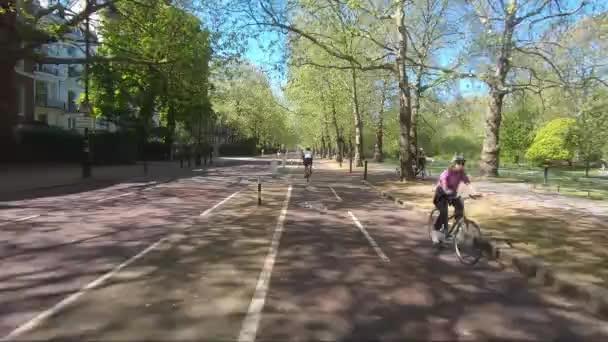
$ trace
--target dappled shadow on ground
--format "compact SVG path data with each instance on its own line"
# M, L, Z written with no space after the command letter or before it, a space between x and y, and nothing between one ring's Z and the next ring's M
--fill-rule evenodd
M605 232L608 228L607 222L608 216L591 214L591 208L583 208L580 204L569 202L564 198L551 198L546 195L541 195L525 192L527 186L523 185L518 193L490 193L482 200L466 202L466 214L480 224L485 235L497 240L505 240L515 249L536 256L562 270L574 280L608 287L608 254L606 250L608 239ZM428 210L432 209L432 184L418 182L401 184L388 174L376 174L369 178L374 184L407 201L414 202L421 209ZM478 186L483 192L486 188L497 191L494 187L484 183ZM593 212L602 211L596 207Z
M503 214L490 217L480 214L476 215L486 231L511 239L516 243L515 247L536 256L562 270L570 278L579 282L590 283L606 287L608 286L608 237L605 233L608 229L607 216L590 216L583 213L577 212L543 208L520 208L504 208L499 212Z
M254 288L285 193L286 188L268 189L267 204L257 208L254 193L240 194L238 200L228 202L220 211L208 218L197 219L189 229L175 230L169 240L110 279L104 284L81 298L77 303L51 319L30 334L22 336L27 339L112 340L199 340L203 338L211 340L235 340ZM81 246L83 254L92 252L85 246Z
M416 340L482 340L496 338L519 340L582 340L608 336L600 321L581 313L580 309L559 301L551 301L532 290L515 274L501 271L484 262L472 268L459 264L450 250L437 255L430 248L423 215L405 213L395 208L387 208L387 203L361 193L345 194L346 187L335 185L336 190L344 199L343 207L355 213L391 260L388 264L380 259L343 210L324 212L311 208L302 207L297 203L318 201L330 197L331 193L303 190L294 195L264 312L257 341L293 340L298 341L321 340L347 341Z
M101 275L167 234L184 228L195 223L200 213L240 188L226 189L223 184L212 185L206 184L203 189L195 183L176 183L106 201L102 204L87 202L76 203L59 211L50 211L45 215L31 220L3 226L0 232L0 258L2 265L0 272L0 327L0 335L32 315L49 307L93 278Z
M140 168L138 172L129 171L124 174L120 174L121 170L117 170L118 174L108 174L106 169L100 175L96 174L96 166L92 168L93 178L85 179L78 179L66 180L67 184L59 184L10 192L0 191L0 201L14 201L27 200L45 197L53 197L78 194L84 192L108 188L122 183L129 182L134 184L141 184L156 180L178 179L191 176L193 171L188 168L179 168L179 164L174 162L166 162L162 163L150 163L148 173L144 175L143 166L137 165L132 168ZM44 173L42 170L39 176L44 177Z

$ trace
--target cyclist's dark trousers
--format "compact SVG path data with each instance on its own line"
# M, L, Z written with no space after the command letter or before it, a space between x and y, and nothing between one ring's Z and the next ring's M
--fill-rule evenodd
M446 194L442 188L438 186L435 191L433 202L436 207L439 211L439 216L436 222L434 227L436 230L440 230L442 226L445 226L447 230L448 220L448 208L450 204L454 206L455 210L455 214L456 218L462 217L464 212L464 204L462 200Z

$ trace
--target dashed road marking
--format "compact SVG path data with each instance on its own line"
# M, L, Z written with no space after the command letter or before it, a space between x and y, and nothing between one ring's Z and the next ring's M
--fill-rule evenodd
M382 260L385 262L390 262L390 260L384 253L376 242L367 231L354 214L350 211L348 211L348 213L354 222L355 224L364 235L372 247L380 258Z
M95 202L103 202L109 200L116 199L121 197L128 196L134 194L133 192L130 192L126 193L119 195L109 197L100 199Z
M157 241L129 259L115 267L109 272L94 280L48 309L40 313L28 321L22 324L5 336L0 339L0 341L8 341L13 340L26 333L36 328L50 318L71 305L88 292L101 285L124 268L130 265L157 247L171 238L171 233ZM206 211L206 215L237 194L238 192L229 196Z
M329 186L330 189L333 193L338 201L342 202L342 199L336 192L333 188L334 187Z
M8 224L25 221L28 220L42 216L40 215L32 215L30 216L24 217L8 221L0 223L0 226L8 225Z
M207 215L218 207L220 206L238 194L241 191L237 191L229 196L223 200L214 205L213 207L209 208L199 215L201 216L205 216Z

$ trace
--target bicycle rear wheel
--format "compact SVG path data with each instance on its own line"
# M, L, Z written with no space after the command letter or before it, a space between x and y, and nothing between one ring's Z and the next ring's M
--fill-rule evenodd
M481 233L480 228L475 222L464 219L461 219L456 228L453 240L454 248L458 258L463 264L472 265L476 264L482 256L481 243L480 245Z

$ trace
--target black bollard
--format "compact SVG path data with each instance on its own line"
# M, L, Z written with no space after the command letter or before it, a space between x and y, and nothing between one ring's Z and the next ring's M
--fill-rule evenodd
M261 205L262 203L261 193L262 189L260 178L258 178L258 205Z
M547 185L548 183L548 172L549 168L550 167L546 166L544 168L544 184Z
M366 159L364 162L364 178L362 179L367 180L368 168L368 162Z
M352 162L352 157L350 157L349 162L349 173L352 173L352 164L353 160Z

